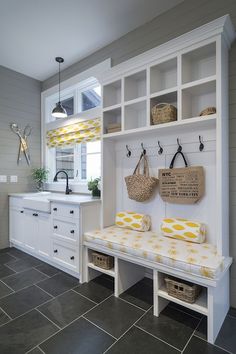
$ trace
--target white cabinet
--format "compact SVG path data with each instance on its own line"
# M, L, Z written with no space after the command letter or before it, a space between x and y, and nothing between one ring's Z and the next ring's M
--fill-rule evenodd
M9 230L10 242L11 242L17 245L22 246L24 243L25 238L24 231L24 210L20 208L11 208L10 211Z
M50 257L50 233L51 227L50 218L50 214L40 212L28 209L24 211L25 217L25 223L26 227L25 234L24 246L31 251L38 253L44 257Z

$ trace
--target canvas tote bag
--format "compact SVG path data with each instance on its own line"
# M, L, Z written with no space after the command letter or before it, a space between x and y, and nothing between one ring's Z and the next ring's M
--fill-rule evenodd
M164 202L183 204L193 204L199 201L203 197L205 189L205 183L204 170L202 166L187 167L188 165L184 155L181 151L177 151L174 156L171 162L169 169L159 169L159 175L160 195ZM178 155L182 156L185 166L184 168L173 168L175 160Z
M158 179L154 177L150 177L149 174L149 169L148 162L147 158L145 154L142 154L134 171L133 175L132 175L125 177L125 180L127 188L129 198L136 201L141 202L148 200L152 195L154 190L158 183ZM143 173L140 172L142 161L143 163Z

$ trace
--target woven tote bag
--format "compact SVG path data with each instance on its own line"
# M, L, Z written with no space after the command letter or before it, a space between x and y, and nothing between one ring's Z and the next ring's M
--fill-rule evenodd
M150 177L149 174L149 169L148 162L147 158L145 154L142 154L134 171L133 175L132 175L125 177L125 180L127 188L129 198L138 202L143 202L149 199L152 195L154 191L154 190L158 183L158 179L154 177ZM143 173L141 173L141 165L143 161Z

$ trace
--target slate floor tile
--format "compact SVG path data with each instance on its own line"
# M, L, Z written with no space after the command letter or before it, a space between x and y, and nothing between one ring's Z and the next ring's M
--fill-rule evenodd
M25 270L39 265L43 263L38 259L33 257L32 258L26 257L25 258L17 260L16 260L13 262L8 263L8 267L16 272L21 272Z
M12 293L13 291L2 282L0 280L0 298L1 298L8 295Z
M10 319L0 308L0 326L1 326L6 323L10 321Z
M235 354L236 352L236 318L227 315L223 324L215 342L215 344L216 344L222 348Z
M50 277L54 276L56 274L61 272L60 270L48 264L45 263L35 267L36 269Z
M47 354L101 354L114 342L113 338L95 326L83 318L80 318L52 337L40 345L40 348Z
M42 290L33 285L10 295L2 299L0 299L0 307L12 318L13 318L17 317L34 308L51 299L51 297L46 293Z
M189 314L192 315L192 316L200 319L203 318L203 315L197 312L187 308L188 307L184 307L176 303L172 302L170 302L168 306L172 307Z
M97 303L99 303L114 293L114 282L109 279L105 277L101 276L94 279L87 283L80 284L79 286L74 289L77 292L85 296L93 301Z
M107 354L129 354L133 353L138 354L158 354L156 353L165 354L179 354L179 351L176 350L163 342L159 340L139 329L133 326L123 337L114 344L112 346L107 352Z
M3 279L3 282L9 286L14 290L16 291L41 281L47 278L47 276L41 273L34 269L30 269L23 272L12 275Z
M179 350L183 350L184 347L199 323L199 320L189 315L178 310L173 308L167 307L162 312L159 317L153 316L152 310L148 311L148 312L137 324L137 326L143 329L152 334L158 338L170 344Z
M236 318L236 308L231 307L229 310L228 315L229 315Z
M13 247L12 248L8 248L8 253L18 259L23 259L21 258L29 257L29 254L26 253Z
M94 323L116 338L118 338L133 324L143 315L144 311L119 299L112 296L87 313L84 318L86 318Z
M27 352L27 354L44 354L42 350L38 347L35 348Z
M6 264L12 261L15 261L16 259L16 258L7 253L2 253L4 254L0 254L0 264Z
M9 247L6 248L0 249L0 254L7 253L12 249Z
M4 278L5 277L9 276L16 273L15 272L15 271L12 270L8 267L4 265L1 265L0 263L0 279Z
M201 321L195 331L195 335L198 337L203 338L201 339L207 340L207 317L203 317Z
M50 294L54 296L57 296L68 290L69 290L75 287L79 284L79 280L65 273L60 273L39 283L37 285L44 290Z
M67 325L90 309L95 306L95 304L78 294L73 291L69 291L44 304L38 308L44 315L55 323L61 328Z
M28 351L36 346L58 330L54 325L36 310L32 310L32 311L8 323L0 328L0 354L22 354Z
M148 310L153 304L153 282L151 279L145 278L140 281L134 285L122 294L119 297L131 303L144 309L144 310Z
M186 354L200 354L198 353L205 354L227 354L227 352L215 346L210 344L203 340L194 336L193 336L187 346L183 353Z

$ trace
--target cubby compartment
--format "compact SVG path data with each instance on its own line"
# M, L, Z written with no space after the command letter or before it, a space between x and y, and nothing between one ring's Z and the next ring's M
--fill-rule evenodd
M111 257L113 260L113 267L109 269L106 269L101 267L96 264L94 264L94 254L99 254L100 252L92 250L93 249L88 249L88 268L95 270L96 272L100 272L101 273L106 274L114 278L115 274L114 265L114 257L109 256L107 257ZM103 255L102 252L101 255Z
M182 56L182 82L183 84L212 76L216 74L216 42L210 44L192 51L187 53Z
M202 84L187 88L182 91L182 119L186 119L195 117L199 117L201 112L208 107L216 107L216 81L212 81ZM208 116L202 116L202 120L203 119Z
M147 100L128 105L125 106L124 121L124 128L125 130L134 129L138 128L145 127L147 123L147 110L146 101Z
M113 133L120 131L121 131L121 108L117 108L115 109L114 109L103 112L103 132L104 134Z
M158 96L151 98L150 105L150 124L153 125L152 114L152 108L158 104L162 104L165 103L170 104L176 107L177 109L177 93L176 91L164 95Z
M174 58L164 62L156 65L150 68L150 90L151 94L164 90L172 88L177 86L177 58Z
M124 95L125 101L129 101L135 99L145 96L146 96L147 92L146 75L146 70L144 70L129 76L125 77L124 88Z
M121 104L121 80L117 80L117 81L111 83L104 86L103 89L103 106L104 108L119 104Z
M181 283L181 282L186 283L186 281L181 279L175 278L164 273L158 272L157 277L158 275L158 282L157 280L158 287L157 291L153 292L155 293L160 297L169 301L171 301L178 304L182 306L190 309L202 314L207 315L208 315L208 309L207 292L207 288L205 287L201 287L201 291L194 303L190 303L186 301L180 299L176 297L169 294L167 288L165 279L174 279Z

